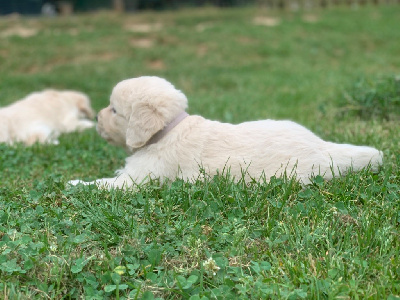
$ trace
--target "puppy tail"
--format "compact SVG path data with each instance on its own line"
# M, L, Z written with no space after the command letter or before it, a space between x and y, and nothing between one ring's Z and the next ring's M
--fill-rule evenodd
M334 169L338 170L343 173L346 173L347 170L351 168L355 171L357 171L366 167L370 167L372 172L378 172L379 168L383 162L383 152L374 148L366 146L358 146L346 144L339 144L329 143L328 150L329 155L333 163Z

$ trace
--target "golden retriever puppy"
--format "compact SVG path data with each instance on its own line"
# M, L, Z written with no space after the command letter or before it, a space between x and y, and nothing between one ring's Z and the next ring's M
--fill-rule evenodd
M11 144L15 142L21 142L31 146L34 142L58 144L57 138L60 134L93 127L95 123L88 119L93 119L95 114L90 105L90 100L85 94L75 91L60 91L48 89L40 92L35 92L30 94L23 99L16 102L6 107L0 108L0 141Z
M156 77L140 77L122 81L116 85L112 92L109 106L99 112L97 130L102 137L112 144L126 147L131 154L126 160L125 167L117 171L116 177L99 179L91 182L77 180L69 181L70 185L83 184L93 184L107 188L128 188L152 178L159 178L160 180L182 178L186 180L198 179L201 174L200 168L210 175L228 171L233 178L238 180L245 176L245 180L258 179L264 175L267 180L273 175L279 176L286 172L294 175L304 184L310 183L310 176L319 174L330 180L335 174L343 174L350 169L359 170L369 165L374 172L382 162L382 152L370 147L326 142L301 125L288 121L263 120L243 123L236 125L212 121L196 115L188 115L185 111L187 107L187 97L166 80Z

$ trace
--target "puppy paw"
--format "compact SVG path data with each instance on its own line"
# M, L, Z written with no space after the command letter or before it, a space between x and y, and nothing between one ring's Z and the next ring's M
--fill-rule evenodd
M79 184L88 185L92 184L90 182L86 182L81 180L70 180L72 181L68 181L67 185L71 186L75 186Z

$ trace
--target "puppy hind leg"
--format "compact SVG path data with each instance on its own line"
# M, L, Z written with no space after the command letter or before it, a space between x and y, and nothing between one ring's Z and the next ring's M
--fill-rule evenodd
M60 144L57 138L58 134L57 133L52 131L49 127L45 126L37 126L33 128L32 128L25 139L23 139L24 143L29 146L32 145L37 142L43 144L47 143L56 145Z
M0 128L0 143L7 142L5 143L9 143L12 142L9 135L8 130L5 128Z
M8 116L0 115L0 143L4 142L9 143L13 142L12 141L12 139L10 135L9 122L10 122L7 117Z

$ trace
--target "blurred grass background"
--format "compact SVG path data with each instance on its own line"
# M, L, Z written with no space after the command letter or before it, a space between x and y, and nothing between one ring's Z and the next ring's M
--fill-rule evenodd
M190 101L190 113L202 113L205 117L234 122L263 118L290 118L307 125L315 123L322 106L329 106L339 100L342 91L353 84L361 77L377 77L398 72L400 62L397 23L399 10L383 6L351 10L347 8L315 11L311 13L276 13L248 8L220 10L213 8L156 13L148 13L121 15L104 12L95 14L70 16L65 18L20 18L6 17L0 20L2 35L0 46L0 71L3 75L0 83L2 105L10 103L32 91L48 87L78 89L89 94L96 109L105 106L112 87L122 79L144 75L156 75L165 77L186 93ZM27 32L31 36L23 37L18 35L18 30Z

